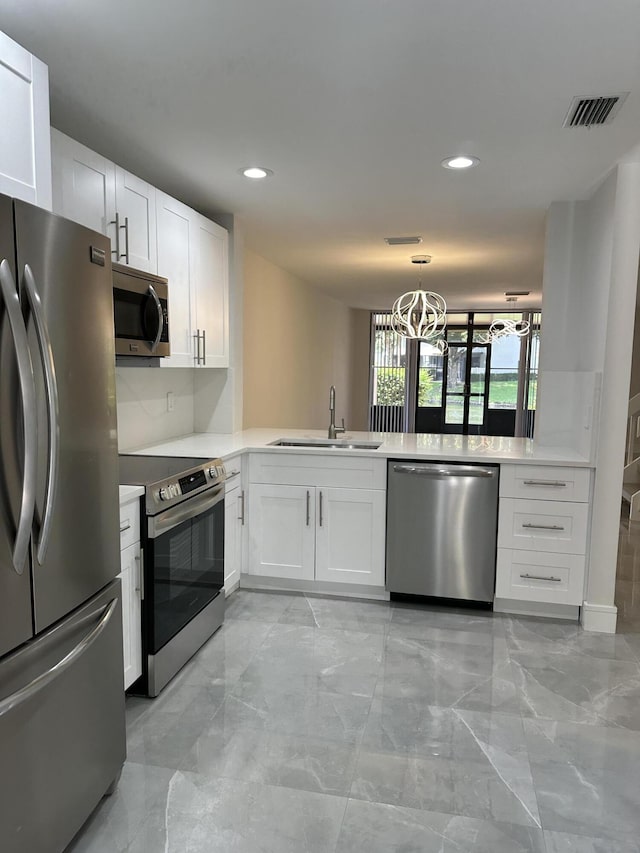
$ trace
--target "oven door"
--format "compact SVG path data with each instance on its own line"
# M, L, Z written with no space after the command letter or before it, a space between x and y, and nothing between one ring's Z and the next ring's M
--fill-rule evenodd
M145 628L147 653L154 655L219 594L224 584L224 483L148 519L147 550L145 558Z

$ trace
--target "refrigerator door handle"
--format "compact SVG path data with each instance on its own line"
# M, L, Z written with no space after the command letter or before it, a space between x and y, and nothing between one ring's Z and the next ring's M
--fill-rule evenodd
M17 574L22 574L28 553L35 506L35 495L37 472L36 390L26 330L22 315L18 293L8 261L4 258L0 264L0 291L6 308L9 324L14 342L23 407L24 465L21 506L12 556L14 568Z
M0 717L29 699L58 677L74 663L82 654L86 652L107 626L112 617L119 599L114 598L107 607L88 615L83 621L90 621L102 612L100 620L70 652L45 672L39 675L22 688L0 701Z
M155 302L158 314L158 330L155 339L152 343L151 348L151 352L155 352L160 341L164 326L164 317L161 303L156 291L152 285L149 285L148 290L149 293Z
M35 279L30 267L27 263L24 268L23 280L34 322L45 380L49 447L48 465L40 536L37 548L37 560L41 566L44 562L51 533L51 527L58 482L59 454L59 399L55 367L50 339L44 317L42 302L36 286Z

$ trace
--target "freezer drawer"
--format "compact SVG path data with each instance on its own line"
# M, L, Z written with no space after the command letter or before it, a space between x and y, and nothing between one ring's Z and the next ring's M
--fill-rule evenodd
M387 536L387 587L389 592L491 603L494 599L498 493L498 467L487 465L390 461L388 471Z
M120 583L117 579L80 609L19 651L0 662L0 733L2 773L5 782L0 800L0 821L3 853L61 853L88 817L120 770L125 758L125 740Z

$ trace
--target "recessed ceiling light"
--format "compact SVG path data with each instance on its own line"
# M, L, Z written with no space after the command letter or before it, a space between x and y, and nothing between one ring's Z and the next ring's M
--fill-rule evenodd
M475 157L467 155L460 155L446 158L442 161L442 166L448 169L457 170L466 169L474 166L479 163L479 159Z
M252 166L254 167L247 167L240 170L240 173L244 176L248 178L256 180L265 178L269 176L273 175L273 171L262 167Z

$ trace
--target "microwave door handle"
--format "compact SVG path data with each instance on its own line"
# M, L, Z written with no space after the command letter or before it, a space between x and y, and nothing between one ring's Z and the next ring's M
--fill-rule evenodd
M22 575L28 552L35 505L35 490L37 472L36 391L26 329L23 319L17 290L8 261L4 258L0 264L0 293L5 304L9 325L14 342L23 409L24 463L21 505L12 555L14 569L18 575Z
M34 275L28 263L24 269L23 280L35 327L45 381L48 424L48 434L49 452L44 504L39 542L37 548L37 559L39 564L43 565L51 534L52 520L58 483L59 457L59 398L54 359L41 299L37 289Z
M158 316L158 329L156 337L151 346L151 353L155 352L162 336L164 325L164 318L161 303L156 291L152 285L149 285L148 290L156 305Z

